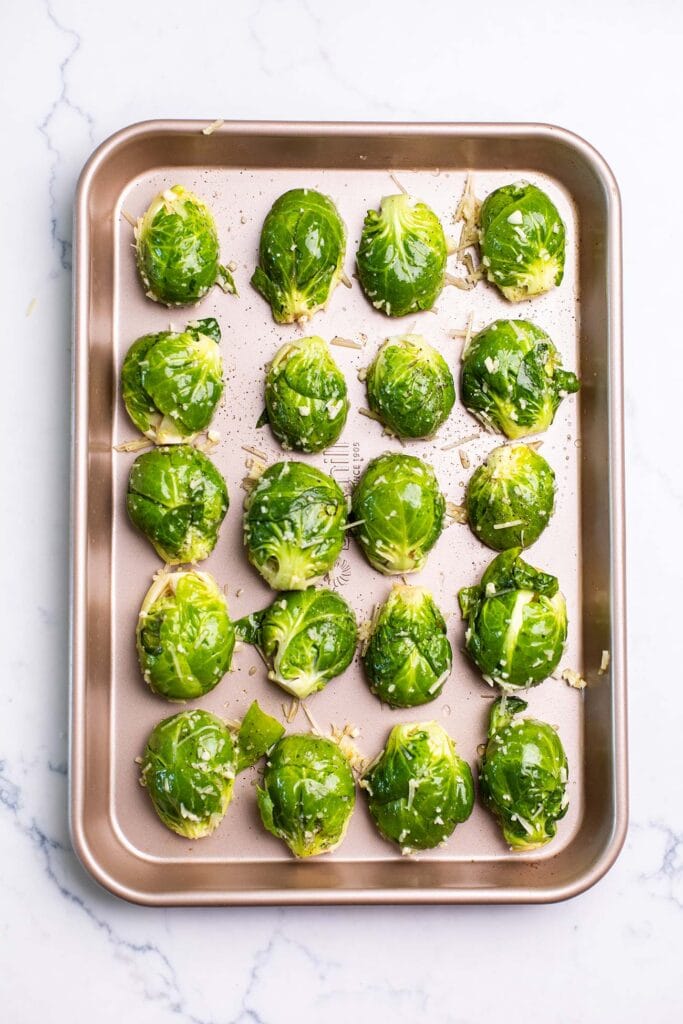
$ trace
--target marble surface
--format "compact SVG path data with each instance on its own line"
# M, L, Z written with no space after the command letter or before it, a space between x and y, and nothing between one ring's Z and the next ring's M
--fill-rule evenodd
M678 0L577 0L571 3L435 0L332 4L287 0L88 4L73 0L7 0L0 8L0 103L3 131L0 194L3 368L0 509L5 584L0 649L0 988L4 1020L19 1024L129 1020L138 1024L273 1024L357 1018L409 1024L423 1016L436 1024L504 1019L512 1004L528 1023L667 1022L683 1019L680 958L683 935L683 825L680 589L682 565L677 538L683 510L679 425L683 356L677 312L683 194L680 187L683 7ZM95 144L126 123L163 114L294 119L537 120L563 124L590 139L611 163L622 187L625 215L626 403L627 407L632 825L623 854L602 883L568 904L531 908L153 910L130 907L97 888L70 851L67 824L67 528L72 198L78 171Z

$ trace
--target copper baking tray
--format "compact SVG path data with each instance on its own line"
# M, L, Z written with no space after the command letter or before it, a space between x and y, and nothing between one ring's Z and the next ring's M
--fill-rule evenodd
M98 148L81 174L76 203L75 353L74 357L71 816L73 844L84 865L101 884L122 897L145 904L436 903L548 902L572 896L595 883L613 863L624 839L627 817L620 228L619 192L608 166L589 144L564 130L544 125L484 124L321 124L223 123L206 135L197 121L153 121L122 130ZM348 485L368 459L389 446L378 425L358 413L366 398L356 374L386 336L414 328L427 336L457 370L461 343L448 334L473 316L475 330L497 316L528 316L547 329L584 384L579 397L564 401L542 449L558 474L559 502L551 525L529 554L532 562L558 575L570 609L570 642L562 665L582 670L589 684L582 693L553 678L529 693L530 711L559 727L571 765L570 810L551 845L524 856L507 850L491 817L479 806L442 849L404 859L376 835L360 797L346 840L334 855L299 864L259 825L254 796L255 770L240 777L227 819L212 837L193 843L162 828L137 782L136 760L151 726L174 709L147 691L136 668L134 630L138 608L159 563L150 545L129 526L123 502L131 455L113 449L134 435L117 394L121 356L136 336L193 318L195 312L169 311L145 298L135 275L130 223L160 189L178 182L206 197L216 215L224 260L235 260L239 299L214 291L201 303L201 316L215 315L222 324L228 395L215 424L223 439L211 456L227 479L232 502L215 552L203 566L225 586L234 618L266 605L273 596L247 563L242 549L241 512L245 446L256 445L272 460L282 456L268 431L254 429L262 404L263 368L281 343L301 328L275 326L267 306L249 285L262 219L275 197L292 186L313 186L334 197L349 231L346 271L350 275L364 212L400 184L432 205L448 228L469 170L480 196L506 181L527 177L551 192L568 226L568 261L562 288L512 308L486 283L469 292L446 287L435 311L391 323L365 301L358 286L337 289L326 312L317 316L307 333L368 340L364 350L332 349L348 380L353 411L338 446L310 459ZM308 702L319 726L352 724L360 728L359 746L372 756L397 720L437 718L456 739L460 752L474 764L486 729L491 693L459 651L463 630L456 611L456 589L476 580L492 556L461 524L446 529L421 576L447 614L456 655L453 673L439 699L416 712L385 709L370 695L357 664ZM458 405L436 441L412 443L409 449L433 462L447 496L458 503L469 475L450 443L476 433L464 446L473 468L497 443ZM200 705L236 719L254 698L279 715L284 695L269 682L253 649L239 650L233 671ZM338 562L333 579L363 619L388 591L389 581L367 567L351 544ZM598 674L603 649L611 653L609 672ZM301 712L288 729L309 727Z

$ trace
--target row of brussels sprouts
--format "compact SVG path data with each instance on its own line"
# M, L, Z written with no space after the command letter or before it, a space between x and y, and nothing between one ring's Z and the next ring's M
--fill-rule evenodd
M326 306L337 284L344 279L343 263L346 251L346 228L332 200L313 189L297 188L280 195L267 214L261 232L257 266L251 284L267 300L277 323L288 323L309 319ZM429 206L404 193L383 198L378 209L367 211L356 256L358 282L374 308L393 318L432 309L447 280L446 264L450 249L441 222ZM565 226L554 204L542 190L525 181L495 189L482 204L476 234L483 275L510 301L519 301L545 292L562 282L565 258ZM230 269L221 265L215 220L204 202L179 184L158 194L135 227L137 267L147 296L170 307L197 304L216 283L225 291L236 292Z
M188 442L209 427L223 392L223 367L219 349L220 327L213 317L189 323L183 332L165 331L140 337L128 350L121 371L122 399L132 422L146 437L158 444ZM547 335L528 321L499 319L478 333L468 345L462 359L462 393L464 404L489 430L516 439L547 430L563 397L580 387L575 374L562 368L558 351ZM337 443L346 422L349 408L346 380L322 338L311 336L283 344L268 367L265 380L265 409L256 426L268 423L283 448L315 453ZM390 433L400 438L431 438L445 422L455 403L454 378L443 356L420 335L410 334L385 339L371 365L364 372L370 409Z
M355 778L347 758L335 741L315 734L285 734L282 726L253 703L239 727L231 726L209 712L199 709L184 711L160 722L151 733L141 762L141 777L161 821L175 833L194 840L211 834L223 820L232 797L236 775L265 756L266 762L256 799L264 828L284 841L297 858L332 852L343 840L355 803ZM474 804L474 782L469 764L457 754L454 742L439 724L435 721L394 725L383 749L358 779L379 834L398 845L404 853L433 848L445 842L470 815ZM551 840L567 808L567 760L556 730L546 723L516 716L528 706L523 700L507 696L493 702L488 737L481 760L479 780L482 798L499 822L505 840L513 850L532 851Z

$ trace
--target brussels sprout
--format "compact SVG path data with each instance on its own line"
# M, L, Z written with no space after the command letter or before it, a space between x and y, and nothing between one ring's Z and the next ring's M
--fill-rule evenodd
M219 263L219 247L216 227L212 214L203 201L180 185L176 185L156 196L135 227L135 240L137 267L147 296L168 306L186 306L199 302L216 283L226 292L235 293L236 289L230 271Z
M309 319L318 311L325 308L333 291L342 277L346 242L345 227L332 200L313 189L299 188L286 192L276 200L264 221L259 244L259 263L251 279L252 286L270 303L274 319L280 324Z
M127 412L137 428L155 443L166 444L189 440L208 427L223 392L222 365L218 343L221 337L219 325L213 317L191 323L180 334L169 331L144 336L136 340L126 354L121 371L122 396Z
M303 590L318 581L332 568L343 546L346 517L346 502L340 487L331 477L314 467L297 461L275 463L266 469L245 501L244 538L249 560L274 590Z
M198 709L182 712L160 722L150 734L142 760L141 781L146 787L159 818L171 830L184 837L195 839L211 834L221 821L231 800L237 764L237 752L234 736L224 722L207 711Z
M526 182L519 182L496 189L482 204L480 215L480 250L482 263L489 281L497 286L508 300L515 302L543 293L560 284L563 278L565 259L565 226L554 204L542 190Z
M351 769L336 744L328 739L312 735L289 735L280 740L270 754L265 767L262 786L257 789L258 804L263 824L268 831L285 842L296 857L307 857L330 852L342 842L355 804L355 786Z
M341 596L330 590L309 588L303 591L282 592L266 610L248 616L235 624L239 639L257 646L269 666L268 677L293 696L302 699L321 689L333 678L341 674L349 665L354 655L357 642L357 625L353 611Z
M219 529L229 506L227 487L224 480L209 458L200 451L187 444L173 447L162 447L139 455L131 468L128 485L127 507L130 520L150 541L161 558L170 564L201 561L210 554L216 543Z
M349 406L345 379L331 355L327 345L320 337L314 336L289 342L280 348L267 372L265 392L266 404L266 418L278 440L284 448L293 448L306 452L317 452L335 443L338 439L346 421Z
M382 835L400 846L405 855L415 850L430 849L445 841L453 832L457 824L465 821L470 816L474 801L474 786L470 766L457 755L454 742L437 722L398 724L392 729L384 749L364 773L361 786L367 794L370 813Z
M500 551L513 547L526 548L533 544L547 526L554 507L555 489L555 474L546 460L530 446L522 445L503 445L493 450L484 462L476 469L469 482L466 501L467 516L470 527L480 540L490 547Z
M419 571L424 566L427 555L440 536L444 526L445 501L432 468L416 457L402 454L387 453L376 458L369 463L353 492L351 511L355 534L366 557L374 568L387 575Z
M420 335L408 334L387 339L381 347L367 373L366 381L369 406L391 431L399 437L424 438L432 436L446 420L455 402L454 378L443 357Z
M557 578L534 568L520 558L521 548L512 548L498 555L488 566L479 585L460 589L458 596L462 615L467 622L465 649L488 683L506 689L534 686L540 683L553 673L562 655L567 633L567 620L565 599L559 591Z
M512 439L545 431L551 424L561 401L568 394L578 391L580 384L574 373L563 370L560 354L547 334L530 322L522 320L497 320L476 335L463 353L462 381L462 398L466 408L480 420L487 429L501 433Z
M432 308L444 285L446 272L447 244L442 226L437 216L427 205L405 194L387 196L381 200L379 212L371 209L366 215L357 254L358 277L364 292L374 307L389 316L398 317Z
M566 815L568 804L566 790L568 767L566 755L556 730L548 724L532 719L515 719L515 715L527 708L526 702L515 697L503 697L494 702L491 712L488 739L480 768L480 784L483 801L499 821L505 840L513 850L531 851L549 842L556 834L556 822Z
M205 572L180 572L158 574L144 599L139 615L136 634L138 659L145 680L154 692L170 700L183 701L197 698L212 690L229 670L235 642L235 630L229 618L227 605L223 594L212 577Z
M254 763L271 749L285 731L279 723L263 712L255 701L245 716L236 737L231 728L217 716L200 709L181 712L158 723L149 736L141 764L141 783L147 788L157 815L168 828L186 838L197 839L211 834L223 819L231 799L236 774Z
M394 707L410 707L427 703L439 695L450 673L452 664L452 650L446 635L446 624L430 593L425 588L396 584L373 620L369 641L363 655L363 662L371 690L383 701Z

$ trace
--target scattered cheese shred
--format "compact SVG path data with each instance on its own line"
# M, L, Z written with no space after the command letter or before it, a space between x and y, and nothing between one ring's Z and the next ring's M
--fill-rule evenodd
M364 347L362 343L349 339L338 336L335 336L330 343L339 347L343 347L347 348L360 350Z
M267 454L256 448L248 445L243 445L241 449L252 455L256 458L262 461L267 462Z
M608 670L610 664L611 656L609 650L603 650L602 653L600 666L598 670L598 675L604 675Z
M346 758L352 770L359 774L363 774L369 762L367 757L362 754L355 742L359 734L359 729L346 723L341 730L332 723L330 737L337 745L342 753Z
M114 446L114 450L118 452L138 452L145 448L152 447L152 442L144 436L136 439Z
M33 297L27 307L25 314L27 318L31 316L36 308L37 302L37 298Z
M466 452L461 448L458 453L461 464L464 469L469 469L471 464L469 457Z
M122 208L121 213L124 218L132 227L137 228L137 219L132 216L128 211Z
M586 681L579 673L574 670L568 668L561 671L561 679L568 683L569 686L581 690L585 689L587 685Z
M474 440L478 439L481 435L478 433L474 433L449 443L441 448L442 451L446 451L458 448Z
M201 130L203 135L207 136L211 135L225 123L225 120L221 118L215 120Z
M291 723L297 714L300 706L300 701L294 697L288 707L283 704L282 709L284 717L288 724Z
M254 455L246 460L247 475L242 479L242 487L246 492L251 492L267 467L266 461Z
M389 175L392 180L396 186L404 195L409 195L408 191L401 183L393 172L390 172Z
M446 503L446 516L456 523L467 524L467 515L465 506L459 505L450 501Z
M341 282L346 288L351 289L352 287L352 282L344 271L342 271L339 278Z
M300 706L309 722L312 731L315 735L324 736L321 730L304 701L300 700Z

